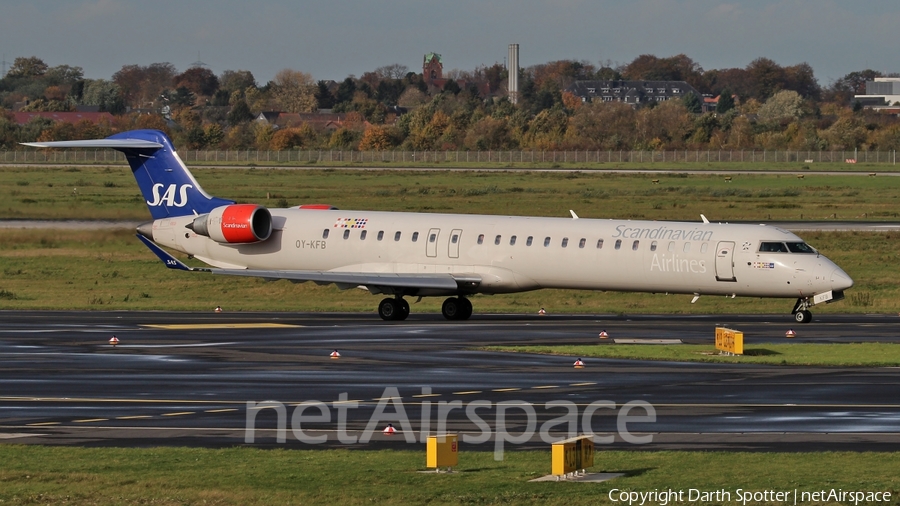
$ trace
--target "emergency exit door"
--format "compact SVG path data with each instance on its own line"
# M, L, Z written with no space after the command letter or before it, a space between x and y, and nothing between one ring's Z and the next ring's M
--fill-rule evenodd
M440 229L436 228L429 229L426 245L426 253L427 257L432 257L432 258L437 256L437 248Z
M737 282L734 275L733 254L735 242L719 242L717 246L716 257L716 277L717 281L728 282Z

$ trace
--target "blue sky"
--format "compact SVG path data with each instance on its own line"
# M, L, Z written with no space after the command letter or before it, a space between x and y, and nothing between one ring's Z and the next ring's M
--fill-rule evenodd
M863 0L856 2L825 0L638 0L618 1L590 0L328 0L153 0L0 0L0 52L10 63L16 56L38 56L51 66L62 64L81 66L89 78L108 78L124 65L169 62L182 72L199 58L218 74L225 70L251 70L262 85L284 67L308 72L316 79L340 79L396 62L420 72L423 54L434 51L443 55L445 69L467 70L504 61L509 43L521 44L520 65L525 66L561 59L626 63L643 53L663 57L685 53L705 69L743 67L761 55L785 65L809 62L823 86L850 72L870 68L884 72L900 72L900 52L896 48L900 3L895 0Z

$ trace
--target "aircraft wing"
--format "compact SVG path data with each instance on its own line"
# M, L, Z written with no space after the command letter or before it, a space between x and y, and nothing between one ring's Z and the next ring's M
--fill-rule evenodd
M33 147L48 148L99 148L130 149L158 149L163 147L161 143L137 139L99 139L95 140L58 141L40 142L35 142L22 143L20 144Z
M145 237L137 233L138 238L169 268L189 271L210 272L214 274L253 277L273 280L286 279L299 282L312 281L318 284L335 284L342 289L365 286L375 293L389 291L396 288L407 288L430 289L454 291L464 287L471 288L478 286L483 279L475 274L458 274L376 273L288 270L231 269L209 268L193 268L186 265Z

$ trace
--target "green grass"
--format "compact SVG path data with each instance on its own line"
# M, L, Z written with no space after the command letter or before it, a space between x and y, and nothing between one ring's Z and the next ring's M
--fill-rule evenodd
M734 175L729 182L724 176L675 174L666 175L534 172L434 172L389 170L379 171L248 169L196 169L195 176L208 193L238 201L260 203L274 208L309 203L328 203L344 209L555 216L567 216L570 208L585 218L608 218L699 221L701 212L713 221L814 220L896 220L899 216L900 177L825 176L810 174L799 180L794 174ZM0 219L113 219L146 220L149 214L129 169L125 165L109 167L72 166L67 168L14 166L0 168Z
M0 309L93 310L208 310L218 305L229 311L354 311L373 312L380 298L358 289L342 291L333 286L318 286L312 283L294 284L284 280L272 282L257 279L184 272L168 269L128 231L89 231L0 229ZM720 313L789 313L794 301L782 299L735 298L704 296L695 304L690 304L691 296L559 290L540 290L516 294L472 297L477 313L535 313L542 306L552 313L624 314L635 313L705 314ZM844 268L857 283L843 302L815 307L815 313L900 313L900 270L894 268L900 260L900 233L803 233L808 241ZM412 307L414 313L439 312L443 298L427 298ZM200 264L180 256L186 262Z
M900 453L821 452L817 453L672 452L598 451L593 471L624 472L626 476L601 484L573 483L527 483L531 479L550 473L550 451L506 451L504 461L495 463L491 452L467 452L463 445L457 473L450 475L420 474L425 465L425 449L395 451L293 450L154 448L143 449L50 447L4 445L0 447L0 504L208 504L212 505L325 504L612 504L607 497L611 489L643 491L695 489L710 491L724 489L731 492L734 505L736 490L798 490L892 491L894 499L900 489Z
M687 344L673 345L643 345L611 344L555 346L490 346L483 350L562 355L573 357L628 359L689 362L738 363L780 365L868 367L900 367L900 344L887 343L817 344L807 343L747 345L745 341L744 356L730 356L720 354L712 343L708 345Z

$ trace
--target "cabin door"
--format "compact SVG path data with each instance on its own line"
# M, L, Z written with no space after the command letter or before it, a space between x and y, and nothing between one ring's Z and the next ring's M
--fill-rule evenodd
M436 228L429 229L426 245L426 255L433 258L437 256L437 247L440 229Z
M717 246L716 257L716 277L717 281L730 282L737 282L734 275L733 254L735 242L719 242Z
M459 244L461 240L462 229L452 229L450 235L448 254L449 258L459 258Z

